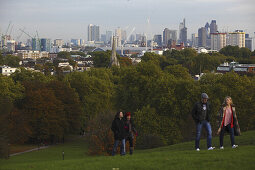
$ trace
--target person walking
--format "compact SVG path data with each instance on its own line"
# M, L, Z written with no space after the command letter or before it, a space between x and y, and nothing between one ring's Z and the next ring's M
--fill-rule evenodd
M224 100L222 107L219 113L219 121L220 123L219 128L217 134L220 134L220 149L224 149L223 144L223 140L225 131L227 131L230 133L230 137L232 148L237 148L238 146L239 145L235 145L235 141L234 137L235 135L238 136L241 134L239 124L237 118L235 106L233 105L232 98L229 96L227 96Z
M212 138L212 132L210 122L211 111L209 102L208 101L209 98L207 94L206 93L202 93L201 96L201 101L197 102L194 106L192 110L192 116L196 124L196 132L195 145L195 149L198 151L200 151L200 149L199 145L202 128L205 127L207 132L207 146L208 150L212 150L216 147L212 147L212 142L211 144Z
M120 152L121 156L125 155L125 138L126 134L124 126L123 113L121 112L117 112L114 119L112 123L111 130L113 131L114 135L114 144L112 152L112 156L114 156L116 154L119 143L120 141L121 143Z
M129 143L130 149L129 147L130 151L130 155L132 155L133 154L134 146L133 147L134 133L137 137L137 133L138 134L136 130L133 122L131 118L131 113L129 112L128 111L125 115L124 121L125 123L125 127L124 127L126 131L126 141L130 142Z

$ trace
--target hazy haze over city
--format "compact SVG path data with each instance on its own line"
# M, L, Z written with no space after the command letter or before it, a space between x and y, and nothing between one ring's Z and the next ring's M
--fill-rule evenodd
M178 30L181 21L186 17L186 25L188 29L188 39L192 33L197 33L198 28L204 26L206 22L209 22L213 19L217 21L219 31L233 31L237 29L243 30L253 36L255 31L255 12L254 8L255 4L255 0L180 0L176 1L172 0L87 0L42 0L0 0L0 32L4 34L10 21L13 25L12 35L14 39L20 34L19 28L25 28L25 31L34 36L37 30L41 38L61 38L68 41L72 38L78 38L87 39L87 28L88 24L92 24L99 25L101 34L108 30L114 30L117 26L127 30L127 33L135 27L135 33L141 33L146 32L149 36L153 34L161 34L165 27ZM30 37L23 35L21 41Z

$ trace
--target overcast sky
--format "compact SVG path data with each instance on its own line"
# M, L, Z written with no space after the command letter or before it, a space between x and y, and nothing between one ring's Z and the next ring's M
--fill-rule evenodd
M150 35L157 34L162 34L163 28L178 29L181 21L186 17L186 25L188 29L188 39L192 33L197 33L198 28L204 26L206 22L210 23L212 19L217 20L217 24L220 31L233 31L237 29L241 29L253 35L255 31L255 0L0 0L0 32L5 33L9 23L11 21L13 28L12 34L15 39L21 32L17 29L25 27L25 31L34 36L37 30L40 38L50 38L52 39L61 38L68 41L72 38L78 38L87 39L87 28L88 24L100 25L100 32L104 34L106 30L114 30L117 26L127 30L128 35L135 26L135 33L141 33L145 32ZM21 39L25 39L30 38L23 34ZM148 24L148 17L150 22Z

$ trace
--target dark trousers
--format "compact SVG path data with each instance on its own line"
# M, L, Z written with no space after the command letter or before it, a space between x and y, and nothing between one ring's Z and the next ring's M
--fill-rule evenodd
M228 129L228 130L230 133L231 145L233 146L235 144L234 137L234 128L231 128L231 126L229 123L227 126L223 126L222 130L221 128L220 137L220 145L222 148L223 144L224 134L226 129Z
M196 149L199 148L200 139L202 128L202 127L206 127L205 128L207 132L207 147L209 148L211 147L212 133L211 126L209 122L205 120L201 121L203 122L197 123L196 128L196 132L195 147Z

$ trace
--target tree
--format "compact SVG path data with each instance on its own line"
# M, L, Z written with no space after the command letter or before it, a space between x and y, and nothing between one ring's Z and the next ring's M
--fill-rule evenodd
M103 52L99 51L101 52L93 52L93 61L94 67L109 67L110 63L111 51Z
M4 56L0 55L0 65L6 65L12 67L19 67L19 63L21 60L18 56L8 55Z
M67 59L71 59L71 55L70 52L62 51L60 52L59 52L57 56L58 58Z

